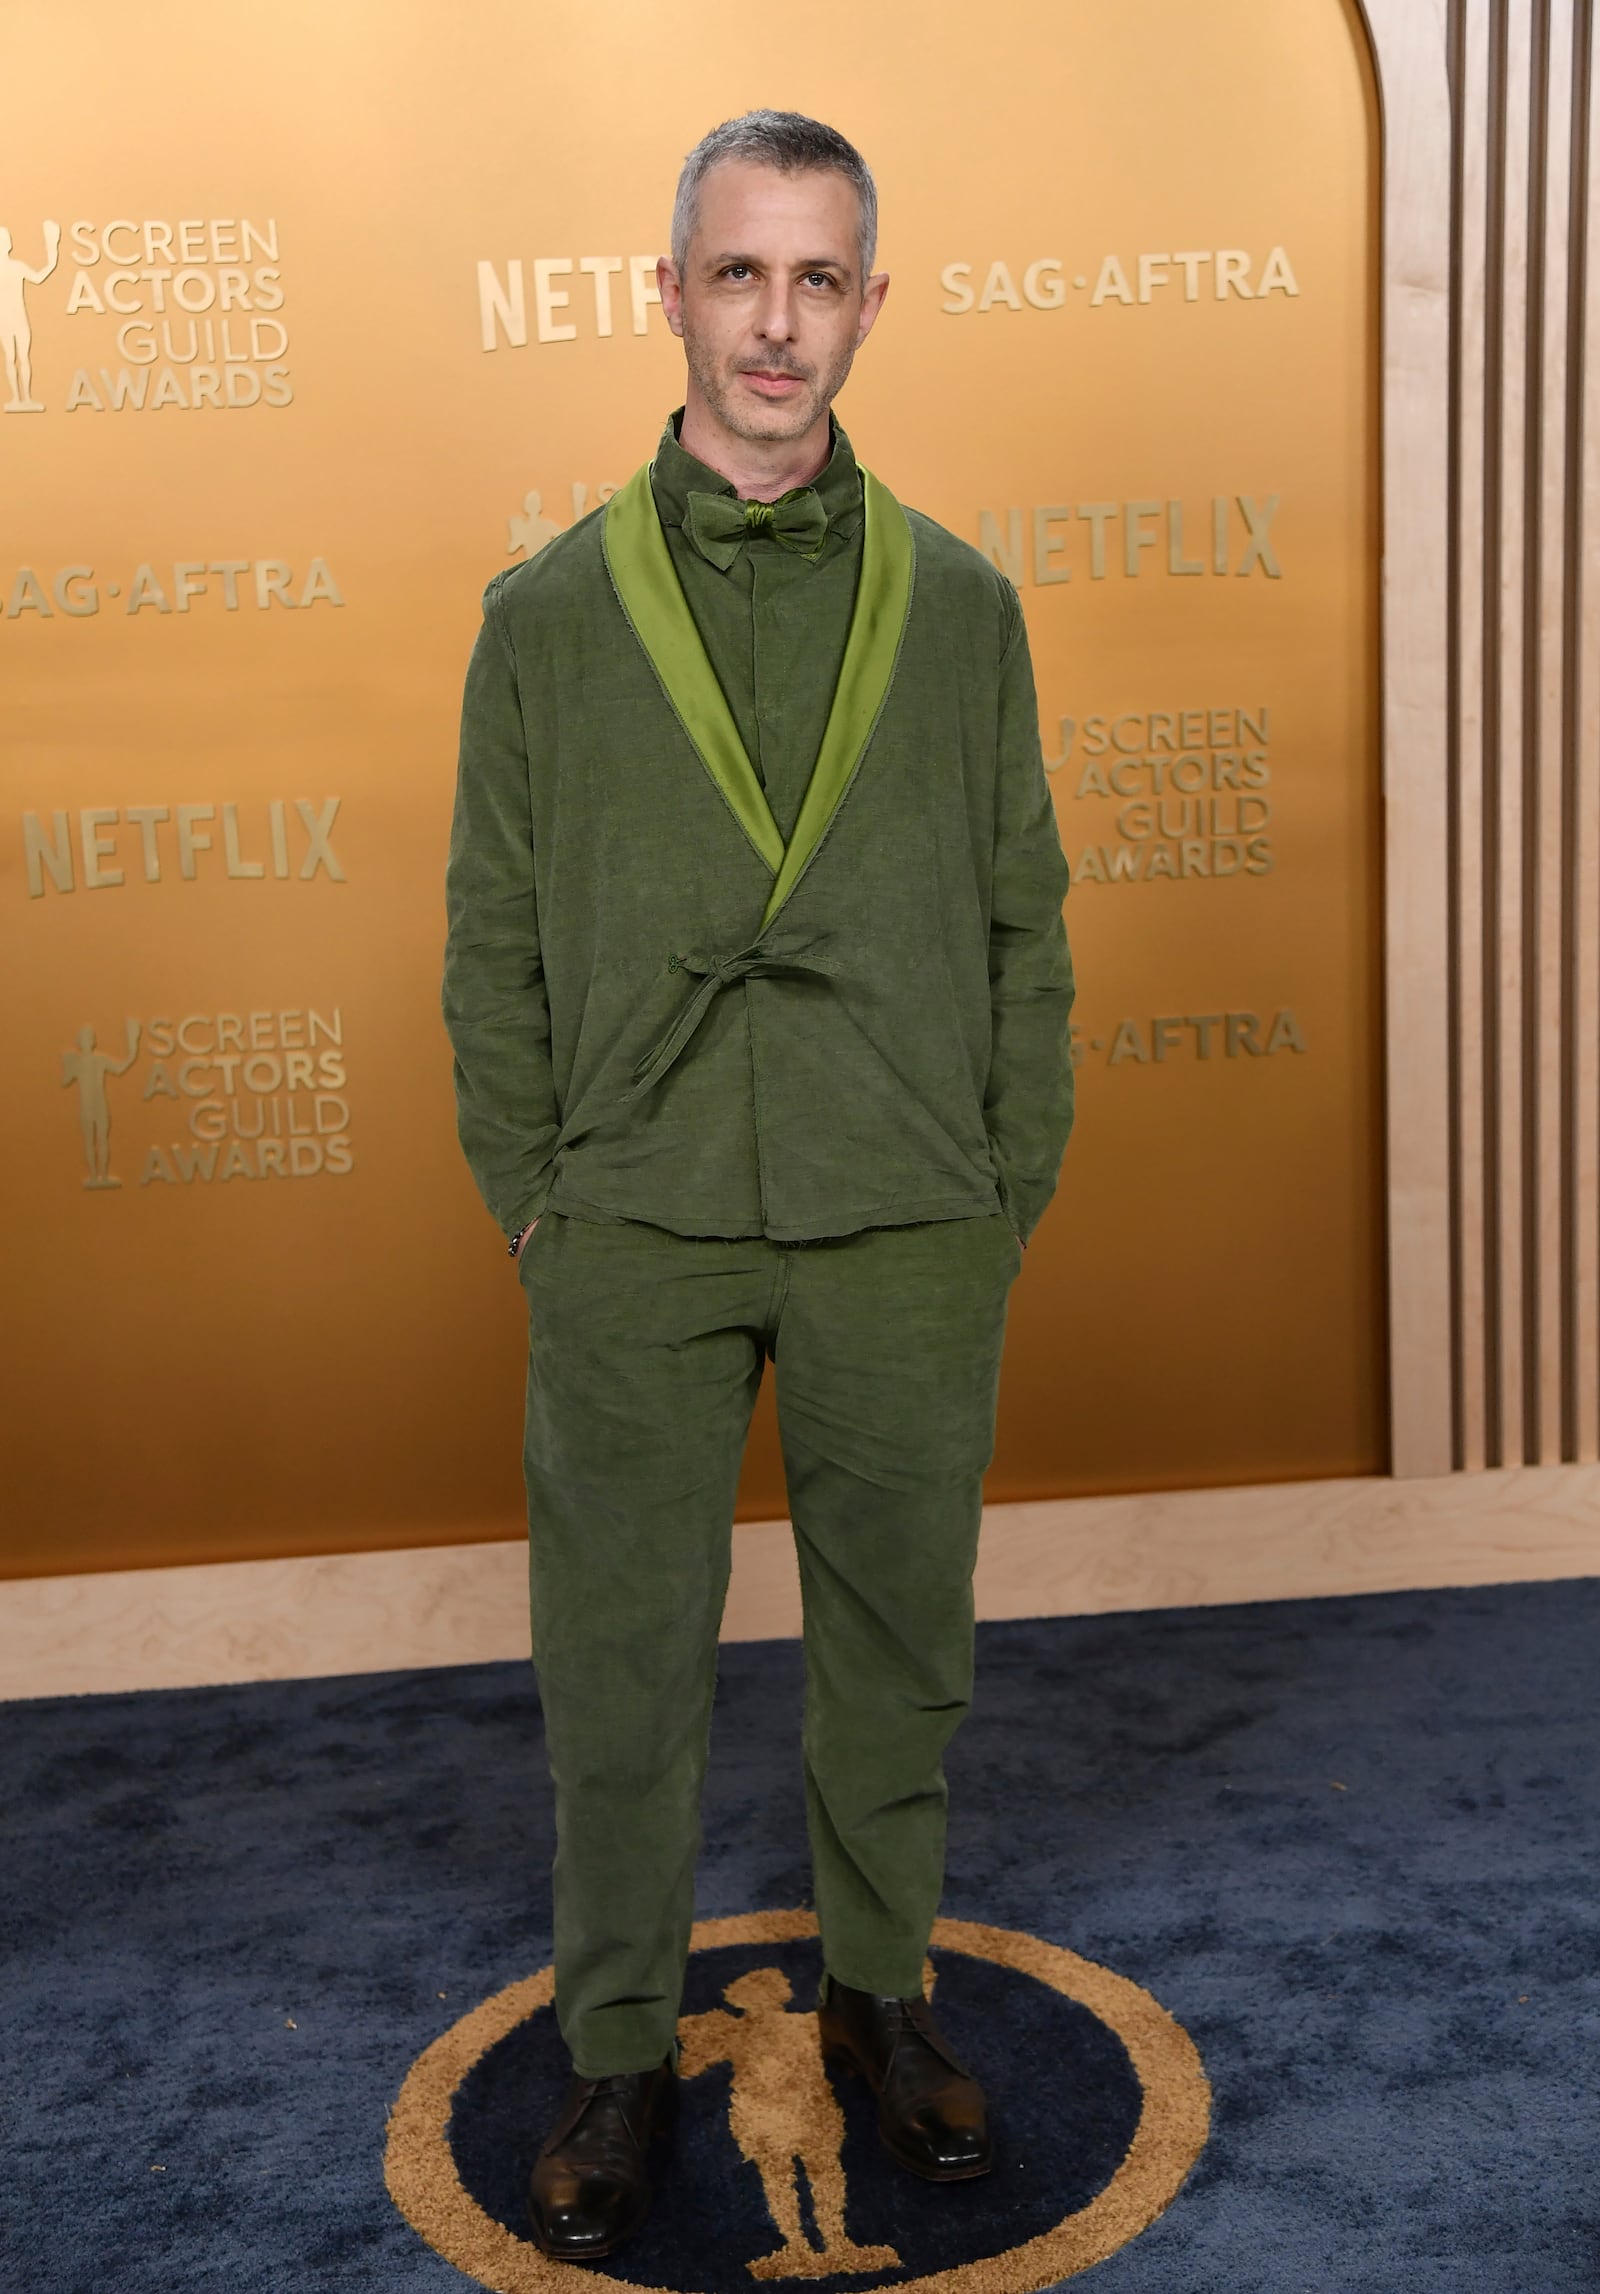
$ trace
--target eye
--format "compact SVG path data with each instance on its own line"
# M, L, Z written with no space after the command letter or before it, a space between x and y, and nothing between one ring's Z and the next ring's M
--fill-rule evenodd
M814 271L805 274L805 283L813 287L832 288L836 283L832 275L823 271Z
M741 263L734 263L724 267L722 275L726 278L741 281L752 276L750 267Z

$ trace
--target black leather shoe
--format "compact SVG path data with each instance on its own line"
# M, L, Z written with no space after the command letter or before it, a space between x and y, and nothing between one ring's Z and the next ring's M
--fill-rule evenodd
M641 2227L648 2213L652 2194L647 2164L654 2140L669 2135L675 2123L678 2099L676 2070L670 2061L651 2071L595 2079L572 2078L560 2115L537 2160L530 2181L530 2214L535 2240L544 2255L576 2262L603 2257Z
M880 2138L892 2157L916 2174L935 2182L971 2179L991 2170L992 2156L983 2090L949 2049L924 1998L879 1996L847 1987L826 1976L817 2013L824 2058L846 2064L866 2077L877 2095Z

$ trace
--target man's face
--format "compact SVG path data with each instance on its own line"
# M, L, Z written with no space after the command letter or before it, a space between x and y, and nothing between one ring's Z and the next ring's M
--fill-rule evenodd
M843 176L829 169L786 173L759 164L729 161L714 167L702 183L698 221L682 277L664 260L658 273L665 316L683 340L691 381L714 418L738 439L776 443L802 438L826 414L881 306L888 276L861 277L857 193Z

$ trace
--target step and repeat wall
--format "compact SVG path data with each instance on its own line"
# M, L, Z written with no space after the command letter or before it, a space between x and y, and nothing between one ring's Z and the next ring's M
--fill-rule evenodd
M510 1535L518 1527L522 1293L459 1160L437 990L458 694L484 582L589 512L649 454L682 375L653 287L680 157L709 124L761 102L817 112L856 139L879 175L890 300L839 407L862 458L898 492L988 553L1019 587L1035 652L1044 749L1075 884L1067 909L1080 968L1078 1136L1017 1291L992 1495L1005 1498L1372 1471L1385 1463L1380 1277L1374 97L1356 15L1342 0L1021 0L869 11L818 0L802 43L724 0L692 12L603 0L286 4L245 11L90 4L12 17L0 218L3 810L6 1521L0 1567L13 1573ZM745 1474L745 1513L782 1511L781 1470L764 1406Z

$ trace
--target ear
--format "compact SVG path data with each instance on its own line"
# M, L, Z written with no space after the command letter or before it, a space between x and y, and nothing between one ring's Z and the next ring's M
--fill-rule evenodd
M865 283L857 329L856 346L860 347L873 327L889 289L890 277L887 272L872 274Z
M657 285L663 311L670 329L677 337L683 335L682 295L682 283L677 269L668 257L660 257L656 267Z

